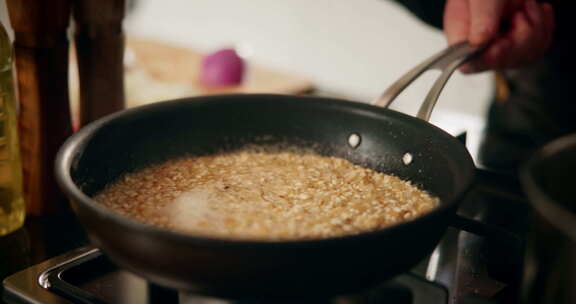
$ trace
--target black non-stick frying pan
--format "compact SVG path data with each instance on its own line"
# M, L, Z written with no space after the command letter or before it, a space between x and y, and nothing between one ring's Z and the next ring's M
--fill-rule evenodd
M425 121L381 107L337 99L275 95L227 95L223 96L197 97L153 104L120 112L96 121L73 135L61 149L55 166L59 183L71 199L73 208L95 245L100 248L118 265L161 285L212 295L231 297L269 296L276 297L323 296L357 291L407 270L429 255L439 241L448 225L470 223L455 215L458 205L472 184L475 169L469 153L457 139ZM376 231L328 239L287 241L246 241L210 238L177 233L150 226L112 212L90 198L123 175L159 162L190 155L205 155L238 148L248 144L288 143L313 149L322 154L341 157L375 170L392 174L411 182L441 198L441 205L432 212L414 220ZM471 47L461 44L450 48L423 63L391 87L379 101L387 106L412 79L431 67L443 68L444 72L429 95L419 116L427 118L442 87L452 72L472 54ZM354 134L360 137L359 145L349 145L349 137Z

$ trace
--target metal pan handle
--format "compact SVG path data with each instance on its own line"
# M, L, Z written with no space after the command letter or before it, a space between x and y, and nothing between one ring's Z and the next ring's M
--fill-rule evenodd
M386 108L388 108L399 94L426 71L436 69L442 71L441 75L437 78L427 95L416 116L418 118L428 121L439 96L446 83L455 70L461 65L479 53L484 48L476 48L465 42L462 42L451 46L434 55L409 71L387 88L379 98L372 102L372 104Z
M515 244L521 242L520 237L504 229L494 225L484 223L480 221L455 214L450 220L449 225L463 231L465 231L479 236L492 238L494 240L498 240L504 242L502 243Z

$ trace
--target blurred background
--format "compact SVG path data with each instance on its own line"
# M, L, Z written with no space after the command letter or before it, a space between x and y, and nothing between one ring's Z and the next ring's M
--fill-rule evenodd
M379 96L387 86L413 66L447 45L442 33L424 24L392 1L384 0L351 1L323 0L308 1L304 0L277 1L255 0L178 0L164 1L138 0L129 2L124 25L128 40L138 38L187 48L205 54L226 47L233 47L247 60L249 67L258 66L307 81L314 87L316 94L341 97L367 103ZM434 123L453 133L466 129L470 132L482 128L483 119L491 93L492 76L489 72L467 77L457 72L449 82L440 99L432 119ZM414 114L430 86L435 75L427 74L403 94L392 107L405 113ZM10 31L4 1L2 1L1 19ZM200 92L180 89L179 94L192 95ZM137 81L127 81L127 86L139 86Z
M369 100L376 97L393 81L408 69L446 46L446 42L440 32L425 25L392 1L382 0L354 1L317 0L313 1L299 0L282 1L248 0L231 1L227 0L171 0L169 6L159 1L142 0L137 2L133 11L126 19L125 25L127 34L176 43L203 51L210 51L227 45L237 45L247 48L250 59L256 63L310 78L319 90L343 95L356 100ZM488 88L489 75L465 77L459 75L450 82L439 106L474 115L481 114L490 92ZM410 109L421 100L427 89L429 82L408 93L407 103L398 102L399 109Z

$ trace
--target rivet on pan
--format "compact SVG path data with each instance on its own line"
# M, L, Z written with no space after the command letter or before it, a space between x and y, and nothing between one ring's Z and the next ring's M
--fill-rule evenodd
M412 163L413 159L413 158L412 154L407 152L403 155L402 160L405 165L408 165Z
M356 148L360 145L361 141L361 139L360 135L356 133L352 133L348 138L348 142L349 146L355 149Z

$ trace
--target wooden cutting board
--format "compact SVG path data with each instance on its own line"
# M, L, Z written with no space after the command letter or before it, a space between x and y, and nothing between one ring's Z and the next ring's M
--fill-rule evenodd
M152 41L129 39L126 46L133 51L137 61L142 63L151 74L159 79L169 82L189 84L202 94L237 93L277 93L292 94L307 93L313 90L313 86L311 82L304 78L268 69L251 64L247 61L247 73L245 81L241 86L221 89L210 89L202 86L198 81L198 74L203 54L193 50L174 46Z
M153 41L128 38L126 44L126 55L128 63L125 69L125 78L126 100L127 107L133 107L163 100L200 95L207 95L231 93L267 93L290 94L303 94L312 92L314 87L311 81L301 77L258 66L247 62L246 74L242 85L231 87L215 89L202 86L199 82L199 72L203 54L194 50L164 43ZM78 84L75 60L72 50L71 54L70 75L71 105L74 120L76 121L78 105Z

